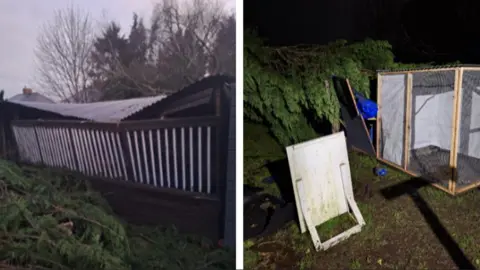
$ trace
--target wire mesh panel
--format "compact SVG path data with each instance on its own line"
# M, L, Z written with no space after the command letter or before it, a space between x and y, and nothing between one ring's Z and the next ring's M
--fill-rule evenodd
M480 107L475 105L480 103L480 71L474 71L468 70L463 72L460 109L460 121L458 131L457 169L457 189L480 181Z
M406 83L406 74L402 74L398 75L381 75L381 86L379 98L381 107L380 110L381 119L380 123L379 150L380 158L400 166L404 165L404 160L403 156L404 150L404 133L405 105Z
M452 137L452 127L454 99L455 71L441 71L421 72L413 73L410 113L410 132L407 170L417 174L442 186L447 187L452 175L452 170L450 166L450 157Z

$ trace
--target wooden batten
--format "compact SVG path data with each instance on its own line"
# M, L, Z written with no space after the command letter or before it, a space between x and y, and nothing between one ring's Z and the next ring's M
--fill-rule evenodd
M400 166L389 161L382 159L378 159L378 161L401 171L404 173L409 175L413 177L422 178L421 176L410 171L403 169L402 166ZM446 192L451 195L454 195L454 193L452 192L447 188L436 183L431 183L430 181L430 185L431 185ZM423 180L427 181L429 180L425 179Z
M480 186L480 178L472 183L466 186L459 188L455 190L455 195L466 192L472 189L476 188Z
M411 73L407 73L406 80L407 81L406 86L406 92L405 111L404 134L404 158L403 167L406 171L407 170L409 161L410 145L411 125L411 111L412 95L413 81L413 77Z
M376 148L375 149L377 158L381 158L380 153L380 145L381 125L381 93L382 81L382 77L379 73L377 76L377 106L378 108L376 120L376 133L375 144Z
M452 119L451 140L450 162L449 163L450 168L452 168L452 174L451 178L449 182L449 188L450 192L455 193L457 176L457 171L458 134L460 118L461 98L461 93L463 72L463 68L458 68L455 73L454 99L453 102L454 102Z
M397 75L409 73L417 73L428 72L447 71L453 71L459 69L456 67L446 67L444 68L430 68L415 70L414 69L410 70L388 71L384 71L377 73L380 75L393 75L397 74Z
M419 177L419 175L407 170L406 170L401 166L390 161L386 160L382 158L378 158L377 160L383 163L401 171L413 177Z
M463 69L462 67L463 71L480 71L480 67L463 67Z

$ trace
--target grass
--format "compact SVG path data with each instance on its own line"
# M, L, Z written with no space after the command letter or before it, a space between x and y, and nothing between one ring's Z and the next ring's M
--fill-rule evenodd
M480 200L476 190L454 197L430 186L420 187L416 198L406 194L393 199L386 199L380 191L411 179L409 176L389 167L387 176L378 177L373 174L372 169L379 164L375 159L356 153L350 153L349 159L356 200L367 224L360 233L324 252L315 252L308 233L301 234L296 223L289 224L273 236L257 239L249 240L244 243L244 259L245 269L420 269L457 269L462 259L448 250L457 245L468 261L476 267L480 267L480 243L474 240L480 238L480 227L477 223L480 218L478 207ZM263 165L267 160L275 160L285 158L283 150L268 133L264 127L258 125L245 123L244 176L247 184L265 187L273 194L279 193L275 185L264 184L260 181L271 174ZM340 217L322 224L319 229L321 239L329 238L349 225L348 218ZM430 217L425 215L425 209L419 209L418 198L422 198L433 213ZM364 196L363 190L366 183L370 183L373 196ZM439 231L438 227L444 227L448 235L438 236L433 231ZM441 242L450 236L454 243L447 246ZM441 224L435 224L428 220L436 216Z

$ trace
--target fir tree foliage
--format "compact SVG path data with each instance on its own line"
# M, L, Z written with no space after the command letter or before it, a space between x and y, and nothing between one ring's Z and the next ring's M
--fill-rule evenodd
M19 167L12 163L0 160L0 194L0 261L5 261L12 265L27 266L37 269L129 269L127 262L129 254L129 244L126 232L123 225L112 214L105 211L108 207L98 195L90 191L84 182L75 182L52 172L41 170L24 171Z
M182 234L173 227L141 227L127 224L116 217L104 199L89 186L89 182L80 175L54 169L26 167L0 160L0 269L18 269L29 270L50 269L141 270L149 269L168 270L197 269L201 270L234 269L235 255L233 250L218 249L211 241L202 237Z
M323 46L266 47L261 39L252 31L247 30L244 35L245 44L244 51L244 116L249 120L266 124L279 142L285 146L318 137L314 127L319 124L327 122L336 125L340 124L339 105L331 81L332 75L348 78L352 86L358 91L370 97L370 80L376 77L376 70L383 69L411 68L415 66L395 63L391 45L385 41L366 40L363 42L350 44L342 40Z

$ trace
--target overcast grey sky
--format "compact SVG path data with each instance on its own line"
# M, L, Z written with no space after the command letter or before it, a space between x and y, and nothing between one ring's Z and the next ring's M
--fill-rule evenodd
M52 19L53 13L56 9L67 7L71 3L90 13L93 18L99 25L109 20L114 20L121 24L124 29L128 30L132 20L132 15L135 11L139 16L144 17L148 22L155 0L36 0L0 0L0 89L5 89L5 99L19 93L24 86L35 87L34 80L34 49L41 25L48 20ZM235 0L223 0L225 7L228 11L234 11L235 7Z

